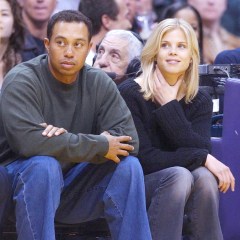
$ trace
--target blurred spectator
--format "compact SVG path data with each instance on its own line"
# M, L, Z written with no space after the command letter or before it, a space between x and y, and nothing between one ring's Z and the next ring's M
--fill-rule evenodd
M232 33L233 34L240 36L240 4L239 4L240 2L235 0L228 0L227 7L227 9L223 15L222 19L221 20L222 26Z
M229 50L225 50L219 53L215 59L214 62L214 64L240 64L240 48L235 48L237 49Z
M45 48L42 40L46 37L47 33L47 24L55 8L56 4L56 0L43 0L39 1L33 0L17 0L22 8L22 17L26 27L24 44L24 48L22 52L22 60L25 61L29 60L41 54L45 53Z
M54 14L60 11L65 10L78 10L78 5L79 7L80 0L57 0L56 8L55 9L53 14Z
M19 5L13 0L0 0L0 57L1 55L0 64L0 88L1 88L5 74L14 66L20 62L21 62L21 57L20 53L21 47L23 43L23 27L21 23L21 16Z
M129 11L125 1L119 0L81 0L79 6L79 10L91 20L93 25L93 29L92 46L87 58L85 62L92 66L92 61L94 56L96 52L96 46L103 38L107 32L113 29L125 29L123 30L131 29L132 26L128 18L128 13Z
M181 0L153 0L153 6L155 11L157 15L157 19L162 15L162 11L169 5L176 2L184 2Z
M212 64L217 54L222 51L229 49L233 49L240 46L240 38L230 33L225 29L221 25L221 18L226 9L227 5L227 0L188 0L188 3L195 7L199 12L202 18L203 24L204 38L203 42L204 50L203 54L204 58L204 62L207 63Z
M154 26L154 23L157 18L157 16L154 10L153 5L153 0L135 0L137 1L136 10L136 19L138 32L141 38L142 38L145 42L151 33Z
M128 17L129 21L133 24L134 22L137 10L137 1L139 0L125 0L125 2L128 8Z
M126 74L127 69L130 62L135 58L141 57L140 56L143 44L138 37L131 32L126 30L110 30L105 36L101 42L97 50L96 60L93 66L99 68L100 68L106 72L112 77L116 84L118 84L125 80L131 73Z
M161 16L160 15L159 21L163 20L167 18L180 18L188 22L193 28L197 36L197 37L199 44L201 63L203 63L203 33L202 20L200 15L198 11L192 6L187 3L180 2L176 2L176 3L171 4L164 9Z

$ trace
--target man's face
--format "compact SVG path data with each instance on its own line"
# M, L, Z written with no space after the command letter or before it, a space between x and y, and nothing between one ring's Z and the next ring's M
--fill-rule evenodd
M125 0L126 5L127 5L129 13L128 11L128 19L129 19L132 24L136 15L136 9L137 11L136 6L137 0Z
M126 30L131 29L132 25L129 20L129 15L128 17L129 12L128 8L125 2L126 1L120 0L115 0L118 6L119 12L120 13L116 16L116 20L111 20L110 27L109 25L109 30L117 29L121 29Z
M18 0L19 3L22 8L22 10L23 18L26 19L26 18L33 22L37 23L40 22L47 22L52 14L55 8L56 4L56 0Z
M226 9L227 5L227 1L225 0L188 0L189 5L190 4L198 10L203 20L203 22L209 22L220 21L221 18L223 14Z
M94 67L100 68L106 72L113 72L120 76L124 75L127 69L127 67L129 63L128 43L127 41L114 36L108 36L103 39L103 40L98 48L96 60L94 64Z
M49 65L51 72L55 78L64 83L70 83L76 80L78 73L82 68L90 48L91 48L91 44L89 42L88 30L87 26L83 23L71 22L72 23L63 22L59 22L54 25L51 39L44 39L45 46L47 50L49 57Z

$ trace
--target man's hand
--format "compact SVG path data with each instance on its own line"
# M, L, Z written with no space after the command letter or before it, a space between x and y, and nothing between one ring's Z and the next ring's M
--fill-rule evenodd
M101 135L104 135L107 139L109 144L109 148L107 153L104 157L113 161L116 163L119 163L120 161L119 157L117 156L127 156L129 155L129 151L133 151L134 149L134 147L126 143L133 139L129 136L113 136L109 133L105 131L106 132L101 133Z
M214 157L212 155L208 154L205 166L210 171L218 178L219 182L219 186L218 186L221 192L225 193L229 188L231 185L231 190L234 191L235 187L235 179L230 169L225 165Z
M40 125L46 128L44 130L42 133L43 136L51 137L53 136L57 136L64 133L68 133L66 132L68 131L63 128L59 128L52 125L48 125L45 123L41 123Z

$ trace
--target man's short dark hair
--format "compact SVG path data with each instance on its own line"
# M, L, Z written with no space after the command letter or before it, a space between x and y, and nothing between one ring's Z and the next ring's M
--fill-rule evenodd
M115 0L81 0L79 6L79 10L91 20L93 25L93 35L94 35L98 34L101 28L102 24L102 17L105 13L111 20L116 20L116 16L119 14L119 9L117 4Z
M85 16L85 15L78 11L72 10L64 10L59 12L58 12L51 17L48 23L47 30L47 36L50 41L52 35L53 29L56 23L60 22L64 22L71 23L71 22L84 23L87 27L89 35L89 43L92 37L92 24L89 18Z

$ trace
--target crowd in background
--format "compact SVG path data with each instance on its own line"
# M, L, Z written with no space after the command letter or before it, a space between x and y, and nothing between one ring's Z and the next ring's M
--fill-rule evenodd
M198 64L213 64L222 52L234 54L240 46L240 38L232 24L227 11L234 1L220 0L189 0L185 1L137 0L79 0L65 1L47 0L43 1L27 0L0 0L0 52L1 56L0 69L0 87L4 83L4 78L11 69L19 63L28 61L40 56L37 60L39 65L46 59L40 55L47 53L51 59L57 60L55 54L51 40L53 30L48 27L49 19L55 14L67 9L78 10L90 19L92 23L92 32L87 36L92 36L89 49L85 50L87 67L91 66L102 69L106 73L115 81L133 117L140 140L139 156L146 176L145 181L147 188L147 206L151 211L150 223L153 239L157 239L161 234L169 236L173 235L172 239L177 239L181 235L185 208L189 216L194 215L192 208L187 205L194 197L191 189L195 188L198 195L198 216L205 212L200 221L204 230L204 217L208 215L207 219L212 219L208 225L209 229L205 234L211 234L218 239L222 239L218 216L218 195L216 188L225 193L229 188L234 192L234 178L230 170L223 164L210 154L210 143L209 122L212 112L211 99L204 92L198 91ZM152 202L161 207L168 199L164 193L156 193L159 188L164 189L159 181L166 176L170 177L165 186L168 192L167 196L172 193L172 200L178 188L176 182L182 182L186 181L184 194L180 195L182 208L176 210L174 206L169 210L179 217L178 227L173 218L170 222L159 223L155 218L168 213L167 207L157 209ZM179 72L169 74L164 65L164 50L174 47L182 50L180 57L183 63ZM176 227L176 231L166 232L169 223ZM179 59L172 57L166 61L175 64ZM47 71L54 73L54 65L49 70L45 61ZM135 81L125 82L126 78L133 77ZM169 25L168 31L164 30L164 24ZM151 79L158 79L157 83L152 84ZM109 133L103 132L104 137L109 138ZM224 173L224 177L219 174L220 169ZM172 171L162 171L172 167ZM55 89L62 91L60 85ZM163 227L156 227L156 222ZM181 43L189 43L188 47ZM215 177L219 180L218 187ZM187 79L181 79L184 74ZM60 41L59 46L65 43ZM70 29L65 29L68 34ZM56 77L61 78L61 73ZM179 118L173 119L173 115ZM188 121L191 121L191 129Z
M46 36L47 28L46 30L47 23L51 15L63 9L71 9L80 10L92 20L94 24L98 24L103 23L103 28L97 27L96 31L93 35L93 45L86 61L88 64L92 65L92 60L96 52L96 47L107 31L114 29L129 29L139 34L141 38L145 41L156 24L165 18L172 17L182 18L190 22L195 30L198 37L201 55L201 63L212 64L216 58L217 54L223 51L240 47L238 12L238 6L236 6L235 1L228 0L206 0L202 1L198 0L170 0L166 1L152 0L132 0L116 1L121 12L115 20L116 11L111 6L111 1L106 3L101 2L101 7L97 6L97 1L83 1L81 6L81 0L64 1L48 0L40 2L29 0L1 0L1 8L2 16L0 19L2 27L1 34L1 71L0 82L2 83L3 77L10 68L21 61L26 61L41 54L45 53L43 40ZM106 13L107 18L102 21L100 19L102 13ZM8 12L8 17L4 12ZM101 9L104 10L101 14Z

